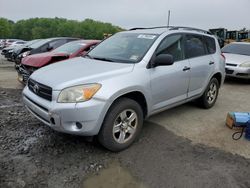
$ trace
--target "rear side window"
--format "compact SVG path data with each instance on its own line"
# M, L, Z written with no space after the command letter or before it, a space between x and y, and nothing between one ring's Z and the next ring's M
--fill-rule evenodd
M185 46L185 57L188 58L192 58L206 55L206 47L203 41L203 37L200 35L194 35L188 34L186 35Z
M183 35L181 34L177 34L175 35L171 35L166 37L161 43L158 47L156 51L156 56L160 55L161 54L169 54L173 56L174 60L175 61L179 61L184 59L183 40Z
M50 43L49 46L53 48L54 49L68 42L66 39L60 39L62 40L57 40Z
M207 48L209 54L214 54L216 52L216 48L215 39L214 39L210 37L204 36L204 38Z

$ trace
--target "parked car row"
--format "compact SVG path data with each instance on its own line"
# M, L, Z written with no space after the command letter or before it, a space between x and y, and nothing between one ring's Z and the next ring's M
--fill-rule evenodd
M64 37L58 37L56 38L38 39L30 41L22 45L16 46L10 46L3 49L1 54L4 55L7 60L15 62L15 67L18 73L18 80L25 84L27 80L32 73L37 69L52 63L78 56L83 55L93 46L101 41L95 40L82 40L78 38Z
M27 81L30 75L36 70L40 68L48 65L54 63L64 60L84 55L92 48L101 41L97 40L74 40L74 41L66 43L55 49L48 52L34 54L34 52L30 52L22 59L21 63L16 65L16 69L18 73L18 80L23 83L26 84Z
M15 46L22 45L26 43L27 42L19 39L1 39L0 42L0 50L1 50L10 46L14 47Z

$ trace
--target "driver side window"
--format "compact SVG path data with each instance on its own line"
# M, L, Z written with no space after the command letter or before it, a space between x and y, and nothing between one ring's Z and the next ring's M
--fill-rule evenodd
M169 54L173 56L175 62L178 61L180 61L184 59L183 41L183 35L181 34L175 34L177 35L172 35L168 36L162 40L162 41L158 47L156 51L156 56L160 55L161 54Z

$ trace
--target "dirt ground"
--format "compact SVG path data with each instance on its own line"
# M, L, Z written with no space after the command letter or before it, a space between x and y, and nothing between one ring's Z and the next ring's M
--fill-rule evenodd
M0 187L101 187L129 188L138 187L217 187L250 187L250 142L243 139L234 142L231 138L233 131L227 128L224 123L227 111L250 111L250 84L237 80L227 80L221 91L216 106L210 110L204 110L191 103L172 109L154 116L146 121L140 138L131 148L119 153L112 153L105 150L95 142L87 142L84 137L73 136L55 132L39 122L29 114L22 104L21 97L21 91L22 85L17 82L16 75L13 65L0 58Z

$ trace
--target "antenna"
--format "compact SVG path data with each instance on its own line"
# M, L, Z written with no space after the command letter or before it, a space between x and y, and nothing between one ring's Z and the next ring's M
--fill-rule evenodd
M169 27L170 21L170 9L168 12L168 20L167 27Z

